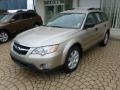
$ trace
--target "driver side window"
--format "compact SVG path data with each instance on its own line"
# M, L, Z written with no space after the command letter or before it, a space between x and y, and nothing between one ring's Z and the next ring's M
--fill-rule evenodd
M84 28L88 28L93 27L96 25L96 20L93 13L89 13L91 14L88 14L85 24Z

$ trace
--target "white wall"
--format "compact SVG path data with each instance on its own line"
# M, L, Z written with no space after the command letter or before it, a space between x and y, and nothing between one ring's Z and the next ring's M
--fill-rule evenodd
M43 22L45 22L44 18L45 20L45 11L44 0L35 0L35 4L37 13L42 17Z
M45 11L44 0L35 0L35 6L37 13L41 16L44 23L45 23ZM73 0L73 8L79 7L78 6L78 0ZM28 1L29 1L30 0L28 0Z
M89 7L100 8L100 0L80 0L80 5L79 3L80 7Z
M77 8L78 6L78 0L73 0L73 8Z
M33 2L33 0L27 0L27 9L34 9Z

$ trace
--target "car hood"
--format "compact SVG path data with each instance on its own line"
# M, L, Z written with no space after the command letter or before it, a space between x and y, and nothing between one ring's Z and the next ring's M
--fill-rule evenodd
M70 29L58 28L52 27L48 27L42 26L40 27L34 28L24 32L20 34L16 37L14 41L23 45L26 45L32 47L36 47L48 45L57 44L61 43L70 38L71 35L72 37L73 33L74 33L79 30Z

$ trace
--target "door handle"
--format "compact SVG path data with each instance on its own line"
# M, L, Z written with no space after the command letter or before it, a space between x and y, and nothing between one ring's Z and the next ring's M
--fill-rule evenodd
M105 24L104 26L106 27L108 25Z

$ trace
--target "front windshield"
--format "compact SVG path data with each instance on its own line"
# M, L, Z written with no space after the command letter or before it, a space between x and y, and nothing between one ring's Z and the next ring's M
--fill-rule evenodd
M46 26L53 27L67 28L70 28L75 29L80 28L84 19L85 15L86 14L78 13L62 13L58 14L58 15L54 17L49 21L48 22L46 25Z
M1 18L0 22L7 22L14 16L11 14L7 14L5 15Z

